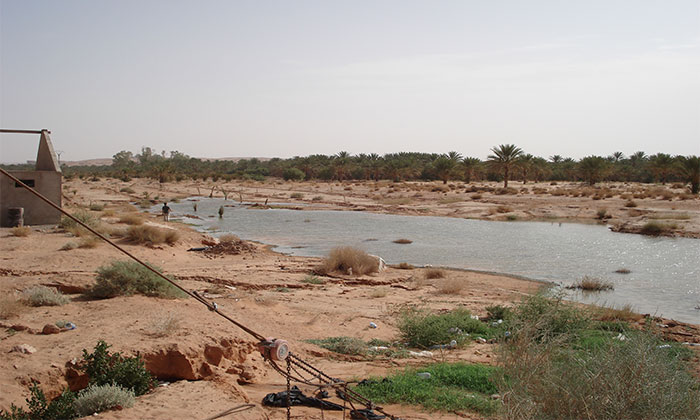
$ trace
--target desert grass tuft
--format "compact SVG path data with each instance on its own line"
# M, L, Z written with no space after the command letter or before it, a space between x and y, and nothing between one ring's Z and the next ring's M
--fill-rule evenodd
M180 329L182 325L182 319L179 315L167 314L151 323L147 330L148 335L155 337L164 337L173 335L176 331Z
M579 289L585 291L601 291L612 290L615 288L611 282L597 278L588 276L584 276L584 277L578 280L571 285L566 287L569 289Z
M335 272L339 272L347 274L358 275L363 275L377 272L379 268L379 263L378 259L357 248L347 247L338 247L331 250L328 256L324 259L322 263L316 270L320 274Z
M31 232L31 228L28 226L17 226L10 229L9 232L11 236L20 237L25 237L29 236Z
M392 243L401 244L410 244L414 241L408 239L402 238L392 241L394 242Z
M463 279L446 279L435 283L436 290L438 294L447 295L454 295L461 294L464 290L466 288L466 284Z
M634 322L638 320L641 316L633 310L632 305L627 304L620 307L610 306L601 307L596 314L596 318L601 321L609 322L610 321L615 321Z
M70 301L69 297L64 296L61 292L54 288L50 288L45 286L39 285L27 289L22 292L23 300L27 305L35 307L46 306L62 306Z
M119 223L121 223L129 225L141 225L145 222L142 216L136 213L129 213L122 215L119 219Z
M228 233L228 234L221 235L219 238L219 242L222 244L231 244L235 243L240 242L240 238L236 235Z
M154 226L144 225L132 226L127 229L126 239L131 242L138 244L155 245L165 243L172 245L176 243L179 238L179 234L177 231L170 229L161 229Z
M415 267L413 265L406 262L402 262L396 266L396 268L400 269L409 270L413 270Z
M616 270L613 272L620 274L630 274L631 272L631 270L627 268L621 268Z
M302 283L320 285L325 283L324 280L314 275L308 275L303 279L301 281Z
M95 236L83 236L78 242L76 247L85 249L86 248L91 249L97 247L100 243L101 241L102 240Z
M0 319L6 320L12 318L19 316L25 307L22 301L10 295L0 297Z
M447 273L444 269L436 268L428 268L424 270L424 275L426 279L435 279L442 278L446 277Z

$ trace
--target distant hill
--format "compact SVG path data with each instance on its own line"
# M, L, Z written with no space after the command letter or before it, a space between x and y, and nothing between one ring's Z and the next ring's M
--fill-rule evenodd
M98 159L93 159L74 161L62 161L60 165L65 165L69 167L80 166L107 166L112 164L112 158L100 158ZM272 158L258 157L224 157L222 158L198 158L205 161L231 161L236 162L240 160L247 159L251 159L255 158L261 161L267 161Z

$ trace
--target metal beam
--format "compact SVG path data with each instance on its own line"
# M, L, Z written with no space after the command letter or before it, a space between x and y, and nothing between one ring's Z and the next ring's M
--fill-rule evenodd
M34 130L9 129L0 129L0 133L4 133L23 134L41 134L42 132L46 132L51 133L48 129Z

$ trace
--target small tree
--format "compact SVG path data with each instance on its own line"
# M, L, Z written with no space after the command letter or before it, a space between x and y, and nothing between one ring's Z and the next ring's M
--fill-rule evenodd
M494 147L490 150L494 153L488 156L488 161L489 165L495 168L503 174L504 180L504 188L507 188L509 179L513 166L516 164L518 159L523 153L522 149L512 144L507 144Z
M700 190L700 157L696 156L689 156L685 157L681 156L680 159L680 168L685 180L691 184L691 194L697 194Z

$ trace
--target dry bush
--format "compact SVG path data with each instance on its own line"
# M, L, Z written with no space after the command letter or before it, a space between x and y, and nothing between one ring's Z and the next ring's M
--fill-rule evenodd
M130 225L141 225L145 222L142 216L138 214L134 213L130 213L128 214L122 215L119 219L119 223L122 223Z
M115 210L111 209L105 209L101 214L100 218L101 217L114 217L116 214Z
M642 316L635 312L630 304L626 304L619 308L613 306L609 307L601 307L598 312L596 318L601 321L617 321L634 322L638 321Z
M435 284L438 294L451 295L455 294L459 294L465 289L466 283L461 279L445 279L445 280L437 282Z
M22 301L17 299L13 296L2 296L0 299L0 319L8 319L16 317L21 313L25 306Z
M615 288L611 282L603 280L602 279L588 276L584 276L584 277L578 280L571 285L566 287L569 289L578 289L586 291L599 291L612 290Z
M482 194L476 193L477 194L473 194L470 196L472 200L479 200L483 198Z
M414 269L414 266L406 262L402 262L396 266L396 268L401 269L410 270Z
M446 271L442 269L438 268L429 268L424 270L424 275L426 279L430 279L445 278L446 276Z
M622 268L615 270L615 273L622 274L627 274L631 273L631 270L626 268Z
M68 242L58 249L62 251L67 251L72 250L78 248L78 244L75 242L71 242Z
M643 225L640 231L640 233L645 235L656 236L664 234L677 228L677 224L669 224L661 223L654 221L650 221Z
M513 211L514 210L510 207L506 206L498 206L495 210L499 213L508 213Z
M182 327L182 319L179 315L167 314L167 315L154 321L147 329L147 334L154 337L164 337L172 335L172 334Z
M225 234L220 236L219 239L219 243L224 244L229 244L236 243L240 242L240 238L238 236L228 233L230 234Z
M373 273L378 271L379 262L377 258L369 255L363 251L353 247L338 247L331 250L328 257L326 257L316 271L320 274L324 274L332 272L341 272L346 274L359 275L363 275Z
M57 289L39 285L29 288L22 292L24 302L30 306L36 307L43 306L60 306L67 303L71 300L60 292Z
M11 236L20 237L28 237L31 232L31 228L28 226L17 226L12 228L11 228L9 232Z
M91 249L97 247L101 241L102 240L95 236L85 236L87 237L83 237L78 241L77 246L79 248L86 248Z
M628 200L625 204L625 207L630 208L638 207L636 202L632 200ZM636 196L635 198L637 198Z
M410 244L414 241L408 239L402 238L392 241L394 242L392 243L401 244Z
M179 239L179 234L177 231L170 229L161 229L153 226L145 225L138 226L132 226L127 230L126 239L137 244L155 245L165 243L172 245Z
M369 296L372 298L381 298L386 297L388 293L388 289L386 288L376 288L371 291Z

